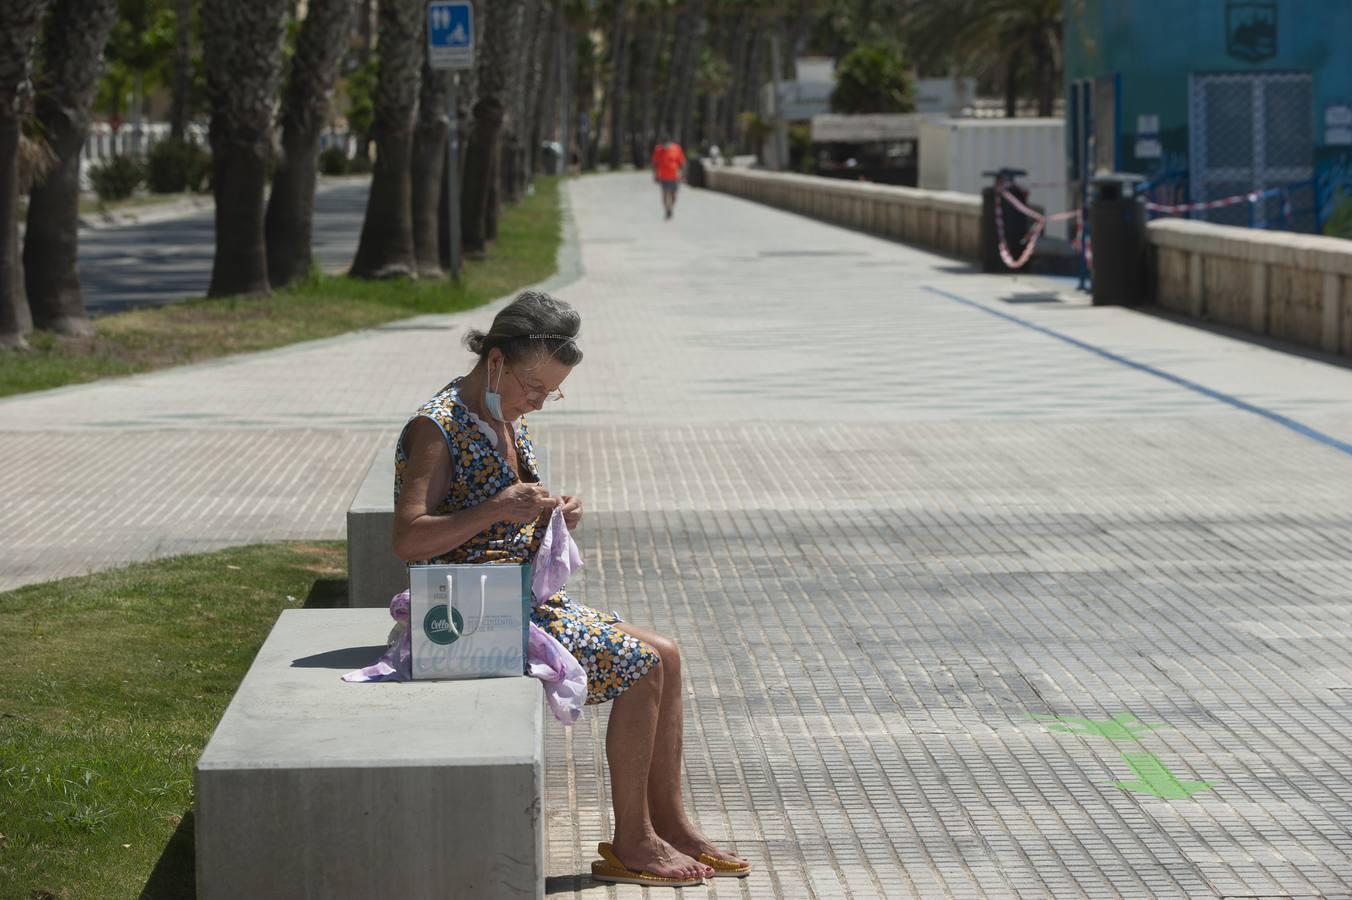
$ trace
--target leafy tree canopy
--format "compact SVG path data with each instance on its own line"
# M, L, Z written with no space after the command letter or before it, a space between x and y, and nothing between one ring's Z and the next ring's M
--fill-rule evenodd
M842 58L836 68L837 83L830 100L832 111L845 114L900 113L915 111L909 66L900 51L892 44L881 42L870 42L855 47Z

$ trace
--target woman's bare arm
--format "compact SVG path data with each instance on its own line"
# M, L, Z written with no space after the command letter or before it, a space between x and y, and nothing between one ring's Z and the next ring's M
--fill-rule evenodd
M444 437L436 423L420 416L409 427L405 438L408 457L398 502L395 508L392 541L395 555L406 561L430 559L449 552L497 522L506 521L521 523L533 521L542 511L563 501L552 497L542 485L518 483L475 506L458 512L437 515L433 512L447 495L451 470L450 458Z
M494 498L469 509L449 514L437 515L432 513L446 496L449 487L450 459L445 439L434 421L420 416L409 427L405 437L408 459L394 516L392 543L395 554L405 561L428 559L441 555L459 546L497 521Z

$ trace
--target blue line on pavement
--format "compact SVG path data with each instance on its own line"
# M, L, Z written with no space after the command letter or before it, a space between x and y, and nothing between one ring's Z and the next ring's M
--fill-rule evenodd
M1137 362L1102 348L1010 314L997 310L950 292L930 286L923 286L929 292L1080 348L1106 359L1153 376L1238 409L1261 417L1303 436L1314 440L1348 455L1352 455L1352 445L1281 414L1142 363Z

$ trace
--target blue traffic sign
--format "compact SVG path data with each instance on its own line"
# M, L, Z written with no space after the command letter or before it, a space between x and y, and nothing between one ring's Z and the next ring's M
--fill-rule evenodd
M473 8L469 0L439 0L428 5L428 53L430 66L437 69L464 69L473 67L474 45Z

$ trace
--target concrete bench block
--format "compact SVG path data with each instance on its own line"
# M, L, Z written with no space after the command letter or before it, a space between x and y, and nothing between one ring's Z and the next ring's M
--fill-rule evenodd
M347 512L348 606L388 608L391 597L408 587L407 565L394 554L392 547L394 463L393 453L383 448L375 454Z
M254 661L195 768L197 895L201 900L238 900L245 897L329 900L432 897L508 900L543 898L545 875L542 805L543 707L539 683L526 677L474 681L346 684L338 676L375 660L391 623L386 611L370 609L284 610Z

